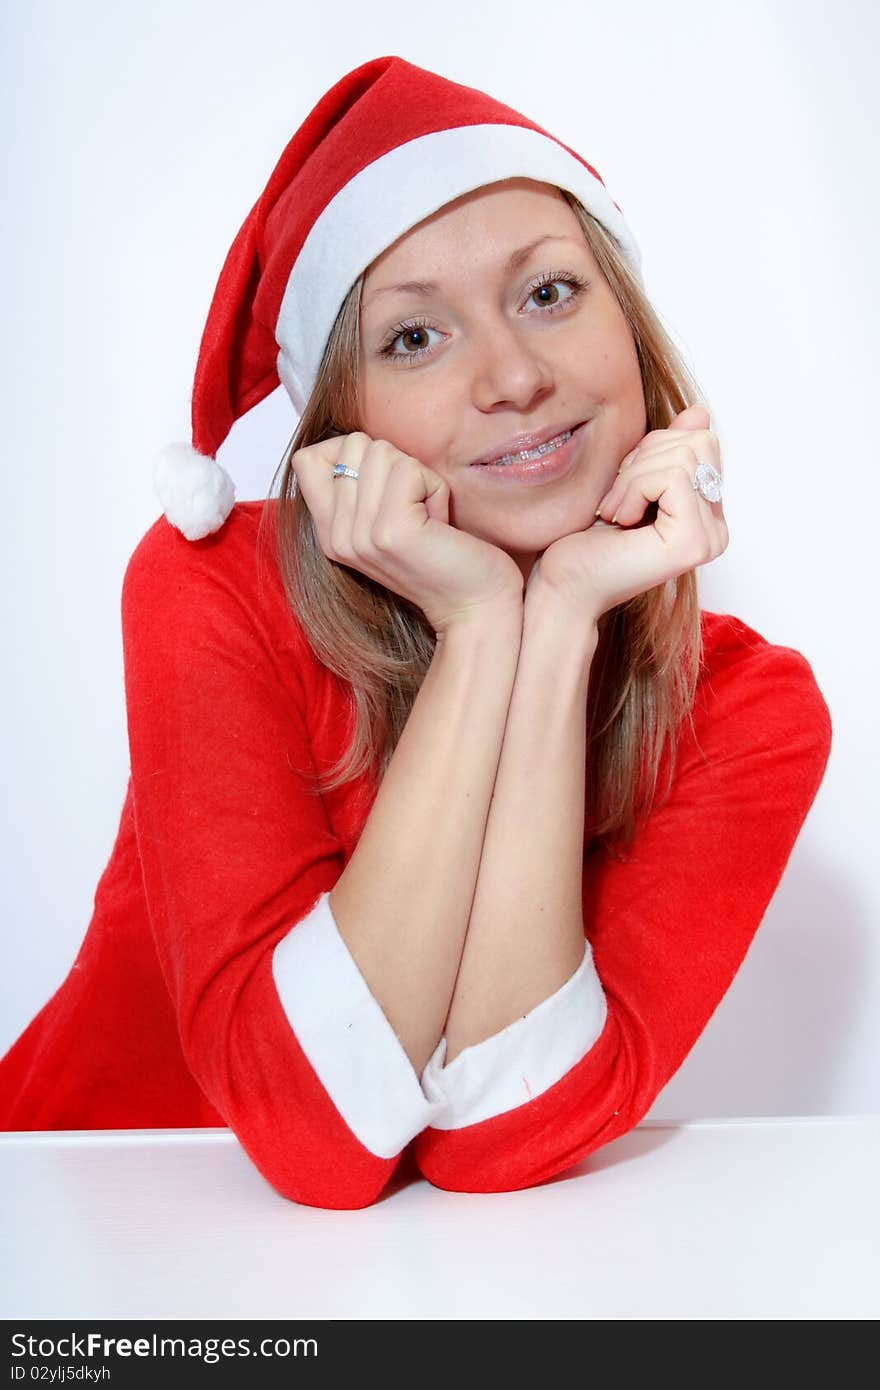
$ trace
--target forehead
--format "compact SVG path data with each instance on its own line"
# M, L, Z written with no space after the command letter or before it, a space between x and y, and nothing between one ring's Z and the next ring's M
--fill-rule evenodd
M427 272L429 262L440 272L444 264L481 244L503 256L512 248L542 236L582 236L577 218L562 194L553 186L524 178L515 178L496 182L471 191L446 204L403 234L377 257L365 271L364 286L385 283L394 275L416 269Z

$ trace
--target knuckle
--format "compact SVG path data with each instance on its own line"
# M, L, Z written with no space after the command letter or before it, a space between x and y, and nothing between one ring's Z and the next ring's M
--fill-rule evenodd
M340 461L355 462L359 466L369 455L373 442L364 432L355 432L341 438L339 442L340 447L334 456Z
M340 518L334 518L330 528L329 541L333 554L331 558L338 559L349 552L350 542L350 533L347 527Z
M400 471L408 472L418 467L418 460L413 456L407 454L394 448L391 464L392 469Z
M370 543L376 550L394 550L399 544L399 521L394 512L390 512L387 506L375 515L370 524Z
M720 443L717 435L711 431L706 431L703 436L705 441L704 448L698 453L698 458L704 458L713 463L715 467L721 470L721 452Z
M674 461L670 466L686 470L690 475L698 461L697 453L692 443L686 442L681 442L671 451Z
M683 561L688 569L699 567L707 562L711 557L711 547L706 534L702 526L691 524L688 528L680 543L681 547L680 551Z
M375 457L393 457L399 454L399 450L389 441L383 438L370 440L365 451Z
M693 491L693 468L683 460L670 462L664 472L668 484L677 486L683 491Z
M708 563L713 557L713 550L710 542L707 536L703 535L696 542L694 548L694 565L699 566Z
M372 525L370 531L370 542L379 552L388 552L394 548L394 528L388 521L375 521Z

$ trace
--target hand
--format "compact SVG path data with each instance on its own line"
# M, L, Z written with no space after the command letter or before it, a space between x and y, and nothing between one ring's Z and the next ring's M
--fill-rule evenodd
M604 612L651 588L716 558L726 549L729 537L721 503L710 503L694 489L693 480L698 463L709 462L722 472L718 439L709 429L709 413L703 406L692 406L678 414L668 428L649 432L623 460L616 479L599 506L596 523L584 531L565 536L547 547L530 572L527 590L534 584L549 585L571 603L582 617L586 613L596 621ZM650 503L657 503L656 517L649 523L641 524Z
M486 605L522 604L523 578L520 568L508 553L449 524L449 486L440 475L385 440L374 440L361 431L332 437L294 452L292 468L312 516L321 549L329 559L355 569L418 605L439 635L453 623L490 610ZM338 461L355 470L359 478L334 477L333 468Z

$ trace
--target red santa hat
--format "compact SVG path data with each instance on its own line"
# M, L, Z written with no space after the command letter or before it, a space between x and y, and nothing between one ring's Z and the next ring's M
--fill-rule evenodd
M153 478L166 518L192 541L219 530L232 508L235 494L232 480L215 457L235 421L283 383L299 415L317 378L323 351L341 305L356 277L405 232L461 194L503 179L522 176L569 190L615 238L635 276L641 283L641 258L638 246L597 171L583 157L527 117L478 90L454 82L393 55L370 60L341 78L318 102L283 151L265 187L234 240L218 280L201 341L192 394L192 442L167 445L157 461Z

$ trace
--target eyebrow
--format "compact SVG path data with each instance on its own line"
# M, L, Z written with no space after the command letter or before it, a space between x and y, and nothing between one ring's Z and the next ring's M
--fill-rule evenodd
M400 292L421 295L433 294L441 287L435 282L414 280L383 287L371 292L362 305L363 310L376 298L382 295ZM502 269L508 273L518 268L539 246L548 241L560 241L567 240L582 244L581 239L568 235L547 234L512 252Z

